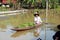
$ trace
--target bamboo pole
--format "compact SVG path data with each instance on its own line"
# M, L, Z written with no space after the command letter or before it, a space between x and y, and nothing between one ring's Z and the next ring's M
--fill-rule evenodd
M47 19L48 15L48 0L46 0L46 24L48 21L48 17ZM47 24L45 27L45 40L46 40L46 30Z

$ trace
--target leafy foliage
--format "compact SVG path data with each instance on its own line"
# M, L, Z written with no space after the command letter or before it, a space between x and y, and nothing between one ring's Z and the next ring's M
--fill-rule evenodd
M30 23L24 23L17 26L19 28L31 27L35 25L33 22L28 22Z
M49 4L51 7L52 8L57 8L58 6L58 2L59 4L58 0L49 0Z

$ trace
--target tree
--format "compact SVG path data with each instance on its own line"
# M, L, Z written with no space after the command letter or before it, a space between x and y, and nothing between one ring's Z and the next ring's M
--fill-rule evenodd
M24 0L22 1L21 2L21 6L26 7L30 7L34 6L36 0Z
M46 0L42 0L42 4L43 8L46 8Z
M49 6L52 8L57 8L58 6L58 0L49 0Z
M59 2L59 6L60 4L60 0L58 0Z

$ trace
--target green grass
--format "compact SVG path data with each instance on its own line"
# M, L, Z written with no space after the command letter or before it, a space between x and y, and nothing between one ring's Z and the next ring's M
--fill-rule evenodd
M5 7L0 7L0 12L3 11L8 11L10 9Z
M20 9L16 9L12 7L4 7L0 6L0 12L3 11L10 11L14 10L18 10Z
M34 23L32 22L28 22L30 23L24 23L17 26L17 28L21 28L32 27L34 26Z

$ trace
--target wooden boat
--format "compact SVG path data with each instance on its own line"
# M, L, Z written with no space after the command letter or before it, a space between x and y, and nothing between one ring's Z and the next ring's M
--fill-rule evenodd
M31 27L21 28L13 28L10 30L19 31L23 31L33 29L36 27L34 26L35 27Z

